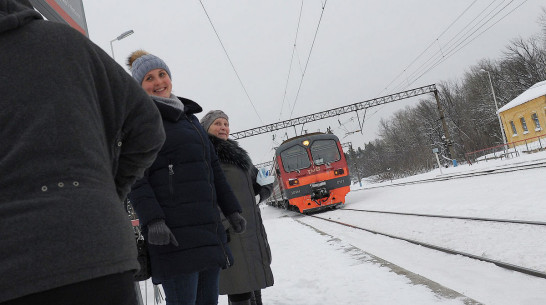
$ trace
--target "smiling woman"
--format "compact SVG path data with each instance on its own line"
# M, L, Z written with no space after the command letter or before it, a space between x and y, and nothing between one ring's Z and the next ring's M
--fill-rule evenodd
M229 119L227 115L223 111L219 110L211 110L201 119L201 123L206 131L210 134L214 136L223 140L227 140L229 136L230 130L229 123Z
M142 88L150 95L154 95L169 98L172 90L172 83L170 78L167 72L163 69L155 69L150 71L146 74L142 83Z
M217 304L218 296L218 283L220 269L227 268L233 264L233 257L227 245L227 238L220 216L220 211L225 215L235 234L243 233L247 222L239 215L242 211L237 199L227 183L214 149L195 114L201 112L202 108L196 102L172 94L171 73L166 63L160 58L139 49L129 56L128 61L133 77L150 96L161 114L166 136L166 140L155 161L145 173L143 178L133 185L129 198L139 218L150 255L152 282L163 286L167 305L180 304L179 300L185 300L190 304Z
M146 92L150 95L167 98L171 97L172 86L170 70L163 60L143 50L137 50L130 55L127 63L131 70L133 76Z
M253 164L248 154L236 141L229 139L229 117L221 110L211 110L200 121L203 127L209 134L209 138L216 150L223 171L229 184L243 209L243 217L248 221L247 230L242 234L233 234L234 229L227 224L227 217L222 216L228 238L228 245L233 253L236 264L232 267L220 272L219 290L222 295L227 294L231 305L262 305L261 290L273 285L274 281L271 266L271 252L256 196L260 197L260 202L270 196L272 189L272 182L258 174L258 170Z

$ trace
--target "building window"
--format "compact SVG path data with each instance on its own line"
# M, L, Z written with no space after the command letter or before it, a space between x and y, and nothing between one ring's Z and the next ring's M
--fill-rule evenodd
M524 117L521 117L520 120L523 131L523 134L527 134L528 132L528 130L525 119Z
M531 117L534 123L535 127L535 131L540 131L541 129L540 123L538 117L536 113L532 113Z
M517 136L517 130L515 125L513 121L510 121L511 129L512 127L513 136Z

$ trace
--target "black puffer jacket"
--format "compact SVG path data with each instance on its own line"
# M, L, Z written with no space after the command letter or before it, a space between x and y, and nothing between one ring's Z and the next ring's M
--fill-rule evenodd
M246 151L239 146L237 142L230 139L224 140L208 135L215 147L227 180L234 192L243 209L242 215L247 221L247 227L245 232L241 234L234 234L227 221L223 221L230 236L229 246L235 259L235 263L230 269L220 271L220 294L237 294L249 292L272 286L274 282L272 271L270 267L271 261L271 252L268 242L259 207L256 203L255 195L259 194L262 201L271 195L271 185L261 186L256 182L257 170L252 164L251 160Z
M186 107L183 111L156 101L156 105L162 114L166 137L166 141L156 159L143 178L135 183L129 197L144 228L145 238L147 233L146 226L153 219L165 219L167 226L171 229L180 245L177 247L171 244L163 246L149 245L152 267L152 276L154 283L159 283L163 280L181 273L195 272L214 267L227 268L232 262L231 253L226 245L227 239L220 218L218 207L227 215L237 212L241 212L241 208L231 189L226 181L213 147L194 113L202 112L202 108L196 103L186 98L179 98Z

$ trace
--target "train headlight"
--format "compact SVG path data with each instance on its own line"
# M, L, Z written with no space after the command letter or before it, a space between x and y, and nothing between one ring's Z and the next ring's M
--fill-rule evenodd
M340 175L344 174L344 170L342 169L337 169L335 170L334 171L334 175Z
M296 177L296 179L289 179L288 181L290 186L299 185L299 181Z
M307 147L308 145L309 147L309 141L308 140L304 140L302 143L303 145Z

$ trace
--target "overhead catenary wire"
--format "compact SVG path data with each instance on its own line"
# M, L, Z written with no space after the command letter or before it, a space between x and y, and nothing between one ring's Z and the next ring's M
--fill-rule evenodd
M498 0L493 0L484 8L470 21L444 44L444 49L448 52L456 44L467 37L468 33L482 22L486 18L506 0L504 0L491 10L488 12L489 8ZM412 78L416 75L420 73L424 66L425 68L429 62L436 60L435 58L439 55L442 56L440 51L437 51L434 53L408 76L408 80ZM398 90L406 85L406 84L399 83L394 90ZM480 21L475 21L481 17L482 17ZM409 80L407 83L411 83Z
M298 62L300 66L300 70L302 70L301 77L296 95L290 113L290 117L291 119L296 104L297 102L303 81L316 40L327 1L321 2L322 6L321 13L314 36L306 62L306 63L303 69L301 69L301 62L297 53L297 40L299 32L301 22L301 18L303 7L303 0L302 1L300 7L300 11L293 47L292 54L290 62L289 72L286 83L285 88L281 110L279 114L279 120L281 119L283 107L285 102L290 75L293 62L294 55L296 55Z
M431 42L425 49L406 66L400 74L398 74L381 92L377 95L379 96L385 91L387 90L389 86L395 82L398 79L424 54L436 43L437 43L439 39L469 10L477 1L478 0L474 0L471 4L464 9L451 23L451 24L444 29L438 36L438 37Z
M288 86L291 73L294 56L296 49L297 41L300 25L303 8L304 1L302 0L301 3L299 15L296 30L296 32L293 45L292 53L290 61L288 74L284 90L284 93L282 103L280 109L280 111L278 120L282 119L281 118L282 113L284 105L286 99L287 91Z
M284 106L286 99L288 87L289 82L292 70L293 63L294 57L296 53L297 41L300 27L304 1L302 0L301 2L299 15L296 30L291 57L288 72L287 79L285 85L283 97L279 113L278 121L280 121L282 117L282 113L284 108ZM276 144L274 140L272 140L271 147L272 150L273 148ZM278 135L278 131L274 134L273 138ZM301 62L300 64L300 71L301 69ZM299 61L299 55L298 57L298 63Z
M512 0L503 6L506 0L503 0L492 9L489 8L497 1L492 1L483 9L455 35L439 50L433 54L410 74L406 78L404 81L400 81L392 90L397 91L403 90L413 84L423 76L465 47L507 16L513 12L528 0L525 0L507 13L501 18L495 21L494 20L500 13L506 10L515 1ZM437 41L435 40L417 57L420 58ZM415 60L403 70L397 78L403 74L408 72L408 67L415 65ZM488 27L477 35L476 33L486 26ZM469 6L462 13L467 14ZM455 20L459 20L462 15L461 13ZM391 81L385 90L395 81ZM452 27L453 22L447 27Z
M445 50L446 48L446 54L450 54L455 49L471 37L480 29L488 23L499 13L514 1L514 0L509 1L509 3L497 11L496 10L506 1L504 0L488 12L475 24L468 29L467 28L491 6L496 1L493 1L468 24L446 43ZM443 52L437 51L415 71L408 77L414 79L406 85L400 84L396 90L400 90L406 86L416 81L414 77L420 73L424 74L430 71L430 67L435 67L437 63L442 62L447 55L441 54ZM463 34L461 37L457 38L462 32ZM420 72L425 69L424 73ZM432 64L428 64L432 60ZM494 12L493 16L489 17ZM484 21L487 17L488 19Z
M321 14L318 22L317 26L311 46L302 75L294 101L290 114L289 118L292 118L293 112L297 103L297 102L301 88L305 75L311 56L315 43L321 23L324 13L325 8L327 3L327 0L326 0L322 6Z
M451 44L451 42L464 33L469 33L464 31L470 26L483 14L485 13L492 4L498 0L493 0L484 8L469 22L445 43L446 49L448 48L447 46ZM437 56L439 52L438 51L431 56L414 71L411 75L407 77L408 79L412 77L420 71L426 64L432 60ZM395 88L394 90L398 90L400 88L404 86L404 84L398 84ZM407 83L410 83L409 79ZM505 0L503 0L504 3Z
M412 84L416 81L418 80L427 73L449 58L463 48L479 37L499 22L512 13L527 1L528 0L524 0L524 1L510 11L495 22L484 30L478 34L469 41L455 50L449 54L447 55L424 72L412 81L408 86Z
M258 118L263 125L264 123L257 110L246 88L235 67L220 37L218 32L215 27L202 1L203 0L199 0L200 3L204 11L204 12L208 19L217 37L224 52L227 57L230 64L236 75L239 82L255 112Z

